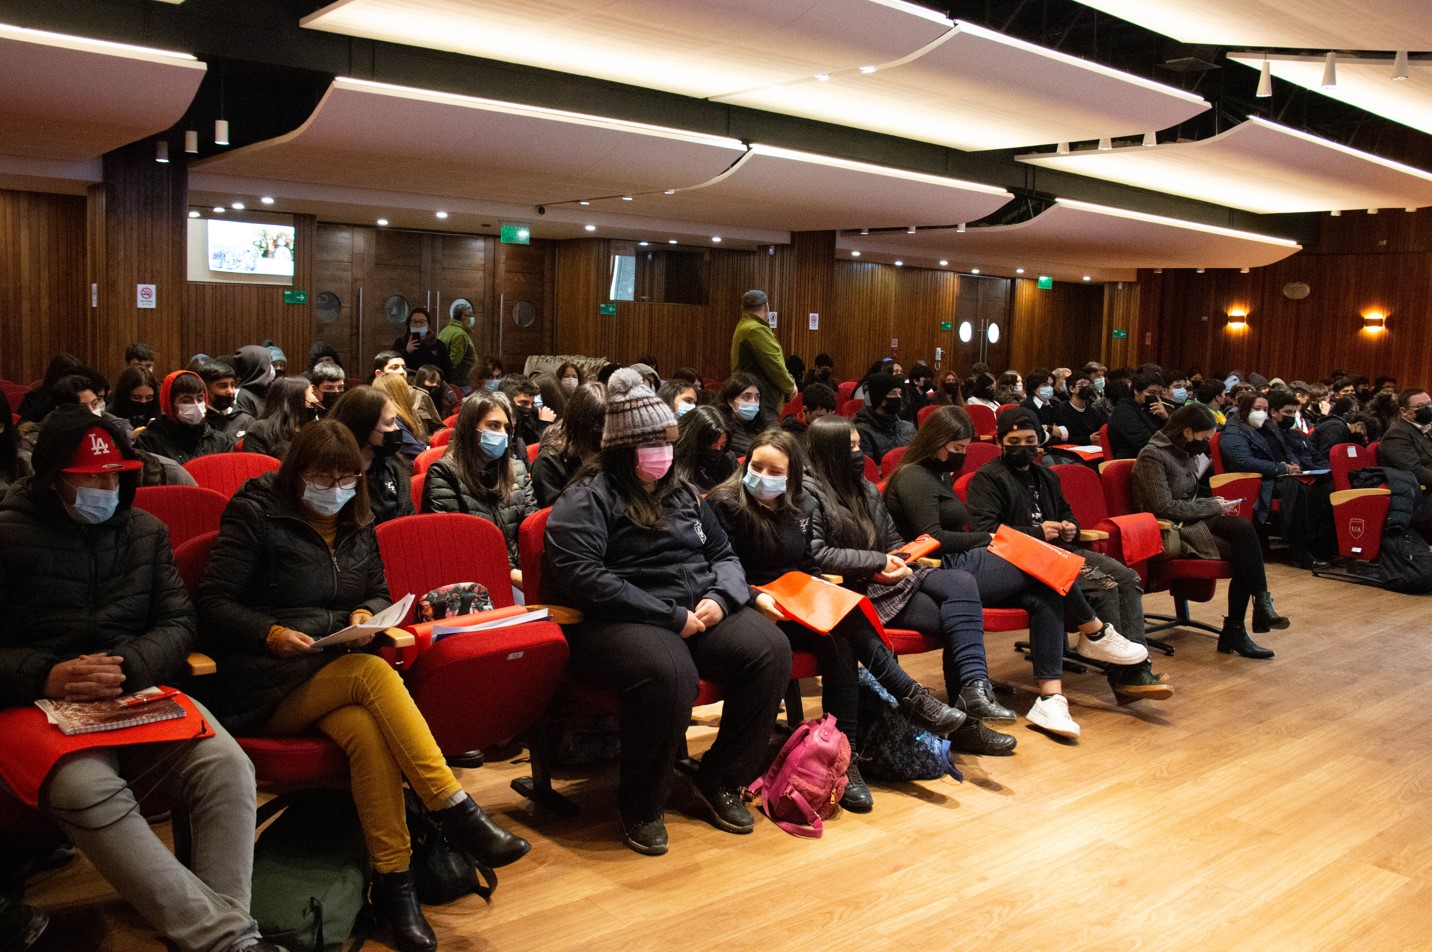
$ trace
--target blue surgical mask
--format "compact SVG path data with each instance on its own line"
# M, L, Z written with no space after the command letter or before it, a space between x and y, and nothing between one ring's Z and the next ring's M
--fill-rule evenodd
M410 333L417 335L420 337L425 337L428 333L429 329L427 325L423 325L421 326L410 326Z
M500 379L496 378L485 380L484 386L486 390L495 392L499 389L500 383Z
M1101 394L1105 391L1105 378L1101 377L1093 379L1093 384L1098 392Z
M308 507L322 516L333 516L342 510L345 505L355 497L357 489L338 486L328 487L320 487L311 482L305 481L303 500Z
M741 403L737 405L736 412L738 417L742 420L748 422L754 420L759 413L760 409L760 403Z
M495 460L507 453L509 440L506 432L500 431L485 430L481 432L479 448L483 455L489 460Z
M66 507L74 521L84 524L95 525L108 521L116 512L119 498L119 489L110 490L84 487L77 487L75 503Z
M1240 381L1239 377L1236 375L1231 375L1224 379L1225 389L1225 393L1231 391L1233 387L1237 385Z
M543 408L544 404L542 397L536 394L533 398L533 409L539 410Z
M773 499L783 494L787 488L787 477L768 477L759 475L754 471L748 469L742 481L743 485L756 499L765 501Z
M1186 388L1172 388L1172 398L1174 403L1181 406L1187 402L1188 398L1188 392Z
M1048 401L1052 400L1054 393L1052 386L1045 385L1038 388L1036 392L1038 397L1044 401Z
M677 419L694 409L696 405L693 403L682 402L675 405L675 414Z

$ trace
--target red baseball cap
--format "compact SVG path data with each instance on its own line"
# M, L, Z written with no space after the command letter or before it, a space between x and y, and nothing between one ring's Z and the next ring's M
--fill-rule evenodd
M124 457L107 431L100 427L92 427L84 435L62 471L73 474L98 474L133 471L143 468L142 462Z

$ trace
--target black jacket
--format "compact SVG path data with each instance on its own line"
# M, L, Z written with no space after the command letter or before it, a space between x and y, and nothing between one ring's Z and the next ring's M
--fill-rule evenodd
M704 492L710 491L731 476L739 466L735 453L730 449L719 451L707 448L700 449L693 466L688 469L685 465L677 467L678 474Z
M878 464L891 449L907 446L913 441L916 431L914 424L897 416L880 415L867 406L856 413L852 421L858 431L862 452Z
M1002 523L1045 542L1045 537L1040 522L1047 521L1078 523L1071 508L1062 493L1057 476L1051 469L1037 464L1031 465L1027 473L1014 470L1001 458L995 458L980 468L969 483L967 495L970 529L994 534ZM1067 543L1056 541L1051 544L1069 548ZM1037 502L1039 519L1035 518L1033 507Z
M1266 428L1270 437L1281 445L1285 458L1298 464L1302 470L1315 469L1325 469L1329 467L1328 455L1326 451L1314 450L1306 436L1295 428L1285 428L1273 424Z
M276 472L249 480L230 501L197 598L205 648L216 657L218 673L197 683L215 716L234 733L258 731L266 724L281 701L325 665L345 652L344 648L327 649L317 654L282 659L270 652L265 641L275 624L319 638L347 627L352 612L361 608L377 614L391 602L372 525L360 527L341 515L333 551L301 515L299 509L275 489Z
M206 412L206 420L212 428L230 437L236 442L245 435L255 422L255 418L250 414L236 408L227 415L209 406Z
M429 467L423 486L421 512L454 512L476 515L494 524L501 530L508 545L510 567L518 568L518 529L525 518L538 510L525 464L521 459L511 458L515 479L509 499L489 501L478 497L464 481L452 457L446 456ZM493 471L494 462L487 470Z
M365 476L375 526L392 519L415 514L416 510L412 497L410 470L405 460L397 453L377 458Z
M17 482L0 506L0 611L6 622L0 629L0 708L27 705L44 696L44 684L53 665L87 653L102 652L122 656L126 690L137 690L180 678L194 641L194 612L174 565L166 528L155 516L129 506L133 490L122 491L121 507L110 520L94 527L73 522L54 495L39 499L28 477Z
M205 423L201 427L177 423L166 416L155 419L134 441L136 448L172 459L181 465L201 456L233 451L235 447L235 440Z
M680 491L670 499L663 527L652 531L636 526L627 518L625 501L603 472L570 485L555 504L547 527L543 569L542 600L579 609L591 620L646 624L681 631L687 616L703 598L713 599L728 615L749 603L751 597L743 569L712 509L694 492Z
M735 504L718 499L712 501L711 506L726 533L732 548L740 562L750 585L767 585L788 572L795 571L817 574L821 571L811 553L810 530L815 501L803 493L797 500L797 513L786 509L772 515L774 532L767 540L746 530Z
M1328 455L1334 446L1343 443L1355 443L1365 446L1365 438L1357 435L1351 431L1347 421L1343 417L1336 415L1328 415L1317 423L1309 439L1310 444L1315 450Z
M807 473L804 487L816 503L811 522L811 553L821 571L844 576L846 586L859 590L863 582L884 569L888 553L902 547L904 541L883 502L876 486L868 481L862 481L862 490L874 522L875 536L874 544L869 546L852 536L849 530L839 531L833 509L838 505L825 487Z
M1076 408L1070 399L1056 400L1053 409L1053 420L1067 430L1069 443L1081 446L1093 445L1098 431L1108 420L1106 414L1093 403L1087 403L1082 411Z
M1415 425L1399 417L1391 423L1378 445L1378 465L1411 472L1422 486L1432 487L1432 438L1425 434Z
M886 505L901 534L910 540L927 533L941 543L940 554L953 556L971 549L987 547L992 538L990 532L967 530L970 519L968 509L953 491L951 475L936 460L927 460L921 464L902 466L890 480L885 493Z
M1129 397L1118 401L1111 413L1108 421L1112 458L1116 459L1135 458L1143 447L1162 426L1162 421L1147 409Z
M570 480L581 469L581 461L566 458L556 448L543 448L534 461L531 471L532 486L536 504L540 508L550 507L561 494Z
M407 347L409 338L407 334L400 335L393 343L392 349L402 356L410 373L415 371L421 366L430 364L438 367L445 381L453 377L449 347L438 339L437 333L430 329L412 353L408 352Z
M758 436L774 423L774 417L768 417L764 412L751 421L744 421L723 405L720 409L727 425L728 444L726 448L734 458L747 455L751 445Z
M281 417L273 416L255 421L248 430L243 439L243 452L263 454L281 460L285 457L294 436L281 431Z

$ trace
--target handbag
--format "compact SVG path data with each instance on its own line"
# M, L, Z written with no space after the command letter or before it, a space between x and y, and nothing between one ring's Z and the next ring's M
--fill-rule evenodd
M1157 558L1180 558L1184 553L1180 524L1169 522L1166 526L1160 521L1160 531L1162 546L1162 555Z
M448 903L471 893L476 893L488 902L497 885L495 870L477 863L451 846L441 827L410 788L405 788L404 794L407 823L411 842L411 863L417 895L422 904L435 905Z

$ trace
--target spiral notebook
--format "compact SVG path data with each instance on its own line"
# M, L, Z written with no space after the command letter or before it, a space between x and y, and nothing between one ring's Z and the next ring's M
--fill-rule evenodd
M67 736L117 730L135 726L182 718L186 716L184 708L170 696L146 703L140 701L152 693L157 694L160 689L151 689L103 701L81 702L43 699L34 702L46 715L50 723L59 728Z

